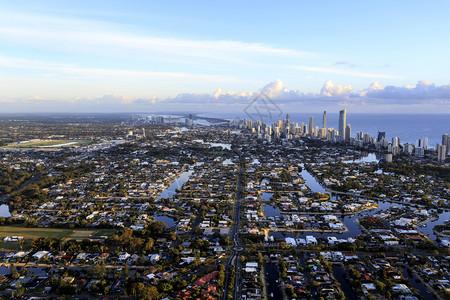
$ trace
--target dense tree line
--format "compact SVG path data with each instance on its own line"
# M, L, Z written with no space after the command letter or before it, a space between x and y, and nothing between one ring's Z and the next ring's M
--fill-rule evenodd
M33 204L38 204L44 202L46 199L46 195L43 190L43 189L58 183L63 182L80 177L94 169L94 166L90 164L82 164L78 165L72 165L55 168L55 171L60 171L63 173L58 176L48 176L43 172L38 176L34 182L10 194L10 209L11 211L20 209L26 207L28 207Z
M443 178L443 179L450 180L450 167L437 165L433 165L427 164L428 165L423 165L416 163L385 163L383 166L383 172L390 172L399 174L411 177L419 175L431 175Z
M0 165L0 195L6 195L19 188L22 183L31 178L33 172L22 170L17 170L9 166Z

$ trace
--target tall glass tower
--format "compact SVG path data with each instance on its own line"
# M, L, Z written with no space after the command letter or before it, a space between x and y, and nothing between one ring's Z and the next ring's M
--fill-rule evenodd
M345 131L346 127L346 109L345 107L343 111L342 109L339 113L339 131L340 139L341 141L345 141L346 139Z

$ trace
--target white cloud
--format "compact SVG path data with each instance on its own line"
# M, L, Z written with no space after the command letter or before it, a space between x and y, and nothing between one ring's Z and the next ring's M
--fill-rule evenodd
M186 62L186 57L195 58L202 61L212 59L224 61L244 62L256 56L270 56L294 58L307 58L316 57L314 53L259 43L253 43L229 40L198 40L173 37L161 37L154 34L137 34L135 29L124 24L85 20L72 18L63 18L47 15L43 16L36 14L0 11L0 38L14 43L40 49L63 51L71 53L88 53L101 56L125 57L130 58L137 56L141 59L150 60L155 59L173 61Z
M302 70L306 71L323 73L334 74L345 75L357 77L379 78L390 79L400 79L403 77L393 75L383 74L376 74L360 72L344 70L328 68L313 67L305 66L293 66L293 68Z
M437 86L427 81L420 81L415 87L402 87L388 86L384 87L375 82L363 91L354 91L350 85L335 85L330 81L326 81L320 91L315 93L305 93L285 88L281 80L277 80L266 85L260 90L268 95L277 104L295 111L299 109L306 111L316 108L335 107L351 104L353 108L359 107L369 109L370 107L387 109L392 106L397 109L401 107L417 109L431 107L443 107L440 111L450 113L450 85ZM116 95L107 95L100 97L86 98L88 97L75 98L70 101L45 100L38 96L33 96L13 101L6 99L0 101L6 108L14 106L22 108L24 104L31 109L38 107L40 112L48 109L55 111L111 111L123 112L128 111L153 111L157 110L174 111L198 110L207 111L242 111L260 92L248 92L222 91L220 88L211 93L183 93L171 98L138 98Z
M352 89L351 85L344 86L340 85L335 86L330 80L329 80L324 83L324 84L321 90L320 95L323 96L333 97L338 96L347 96L351 94L352 93Z
M157 79L164 78L193 79L211 82L224 82L235 81L238 79L228 76L176 72L158 72L135 70L96 68L89 68L79 67L67 64L58 64L45 62L37 60L19 59L21 58L9 57L0 55L0 66L10 68L29 69L47 71L53 71L67 75L79 77L80 76L99 78L97 77L119 77L117 78L126 77L138 79L141 78L155 78Z
M410 100L436 100L440 99L442 100L446 100L450 99L450 85L437 86L433 84L426 80L421 80L414 86L409 85L401 87L391 86L387 86L383 88L367 90L366 97L376 99L385 99Z

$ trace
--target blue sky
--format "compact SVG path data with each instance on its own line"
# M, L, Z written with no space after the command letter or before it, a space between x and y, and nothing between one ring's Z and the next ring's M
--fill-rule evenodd
M405 112L450 113L449 56L450 1L379 1L375 2L359 1L249 1L111 1L0 1L0 103L4 111L154 111L160 110L239 111L262 91L286 109L305 111L336 110L343 107L362 112L386 111L388 105L390 112Z

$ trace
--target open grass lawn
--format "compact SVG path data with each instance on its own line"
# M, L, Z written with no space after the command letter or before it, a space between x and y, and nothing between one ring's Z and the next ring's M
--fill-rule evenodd
M112 229L91 230L88 230L78 229L73 231L70 235L66 236L64 240L66 241L69 240L73 240L82 241L83 239L87 239L91 236L111 236L115 234L116 230Z
M59 239L63 238L74 231L70 229L50 228L28 228L23 225L12 225L10 226L0 226L0 248L7 250L21 250L17 242L3 242L3 238L7 236L23 236L25 240L23 246L23 250L27 250L31 247L31 243L32 239L39 237L44 237L53 236Z
M35 147L52 148L64 147L73 146L81 146L86 145L92 142L93 141L87 140L32 140L32 141L20 143L11 143L4 147L7 148L31 148Z
M54 228L28 228L23 225L12 225L10 226L0 226L0 238L4 239L3 238L7 236L22 236L26 239L31 239L39 237L55 236L55 237L60 239L71 233L73 231L72 229Z
M84 239L88 239L90 235L97 236L111 236L115 234L116 230L114 229L98 229L90 230L78 229L48 228L28 228L21 224L20 225L0 226L0 249L7 250L21 250L17 242L3 242L3 238L7 236L24 236L24 241L23 250L27 250L31 248L31 241L35 238L53 236L64 241L73 240L81 241Z

